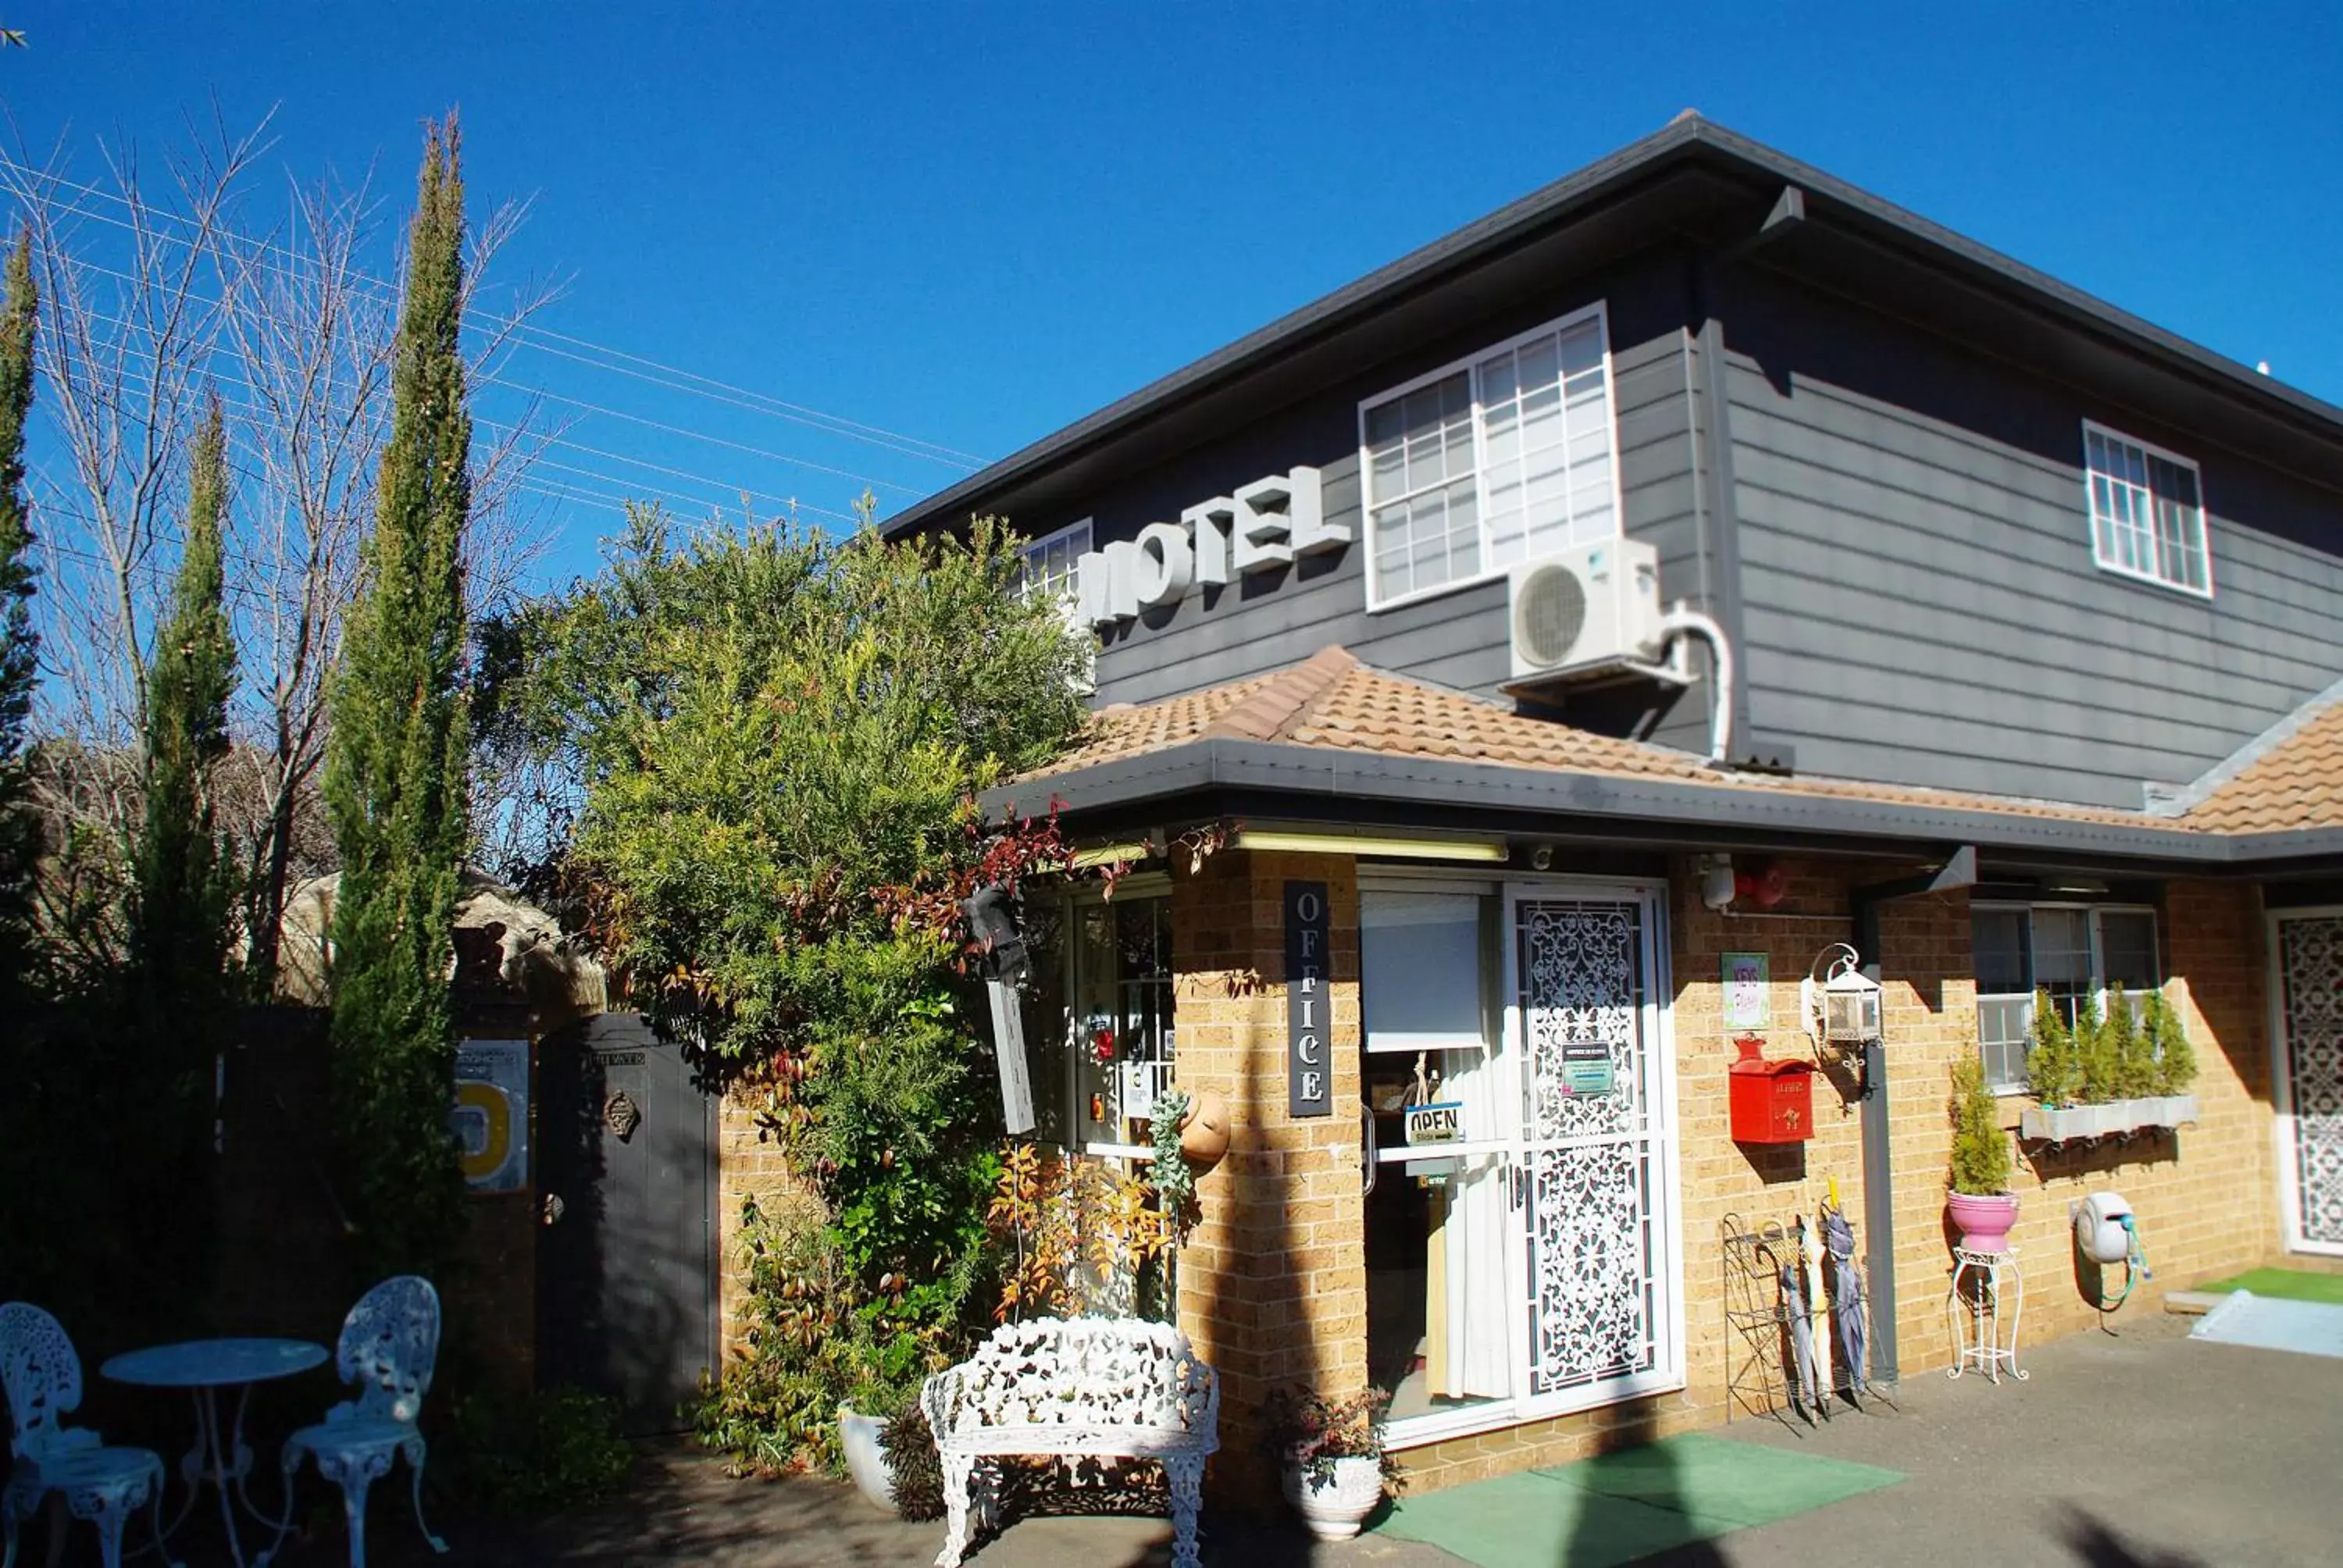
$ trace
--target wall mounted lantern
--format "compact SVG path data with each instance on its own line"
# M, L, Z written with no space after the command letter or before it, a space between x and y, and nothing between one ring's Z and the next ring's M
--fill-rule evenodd
M1883 1039L1883 986L1862 972L1858 952L1847 943L1834 943L1818 955L1800 987L1802 1012L1807 1030L1816 1042L1850 1051Z

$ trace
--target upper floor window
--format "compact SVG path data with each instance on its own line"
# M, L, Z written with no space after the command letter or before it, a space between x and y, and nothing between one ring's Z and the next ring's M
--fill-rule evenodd
M1024 549L1023 589L1027 592L1056 596L1070 603L1077 597L1081 557L1092 549L1092 522L1087 518L1028 543Z
M2085 428L2087 490L2097 563L2105 568L2209 598L2212 591L2209 554L2197 466L2191 461L2087 422Z
M1616 536L1619 527L1607 334L1604 309L1598 305L1431 374L1362 406L1363 472L1369 540L1368 599L1371 608L1494 574L1518 562Z
M2071 1026L2087 1000L2105 1013L2113 986L2121 985L2137 1020L2149 992L2161 984L2154 911L2139 908L1978 904L1971 911L1979 1040L1987 1083L2000 1091L2025 1090L2036 992L2046 993Z

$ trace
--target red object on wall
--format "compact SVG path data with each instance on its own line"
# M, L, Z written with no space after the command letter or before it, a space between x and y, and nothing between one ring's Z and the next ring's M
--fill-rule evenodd
M1800 1060L1765 1060L1762 1055L1762 1040L1745 1037L1737 1041L1741 1055L1729 1068L1731 1138L1739 1143L1776 1144L1807 1141L1813 1137L1812 1089L1813 1062Z
M1779 863L1773 863L1754 873L1747 871L1737 872L1735 878L1735 897L1737 900L1754 904L1757 908L1769 910L1778 905L1787 894L1786 876Z

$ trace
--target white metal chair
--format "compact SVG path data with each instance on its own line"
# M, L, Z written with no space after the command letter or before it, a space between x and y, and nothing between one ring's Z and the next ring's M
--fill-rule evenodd
M435 1552L447 1553L447 1543L430 1531L424 1518L420 1491L427 1448L416 1424L435 1366L440 1327L440 1305L434 1286L418 1276L399 1276L383 1282L368 1291L347 1315L337 1346L337 1369L344 1382L357 1388L357 1397L333 1407L321 1423L300 1429L286 1441L282 1459L289 1525L294 1480L304 1457L314 1457L321 1477L340 1486L348 1523L351 1568L365 1568L365 1503L369 1488L403 1454L410 1470L414 1509L418 1527Z
M15 1459L0 1493L0 1524L5 1524L5 1554L0 1554L0 1568L15 1568L20 1519L33 1515L46 1493L60 1496L73 1517L96 1523L106 1568L120 1568L124 1531L129 1513L143 1505L150 1508L159 1548L164 1472L160 1458L150 1450L106 1446L96 1430L64 1427L60 1418L77 1408L83 1396L82 1365L68 1336L54 1315L27 1302L0 1304L0 1382L4 1382L12 1419Z

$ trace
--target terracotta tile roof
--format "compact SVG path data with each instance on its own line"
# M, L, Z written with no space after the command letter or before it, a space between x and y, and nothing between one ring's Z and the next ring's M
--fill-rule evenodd
M2343 702L2331 702L2303 718L2293 731L2246 763L2178 819L2183 825L2216 832L2251 832L2343 826Z
M1271 674L1143 706L1114 705L1097 712L1084 744L1056 765L1026 777L1038 779L1210 739L1250 739L1386 755L1435 758L1467 763L1674 780L1708 786L2186 830L2204 826L2194 818L2152 817L2144 812L1815 777L1783 778L1715 770L1698 757L1666 747L1614 738L1519 713L1503 705L1373 669L1340 647L1329 647L1302 662Z

